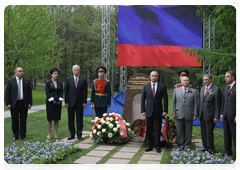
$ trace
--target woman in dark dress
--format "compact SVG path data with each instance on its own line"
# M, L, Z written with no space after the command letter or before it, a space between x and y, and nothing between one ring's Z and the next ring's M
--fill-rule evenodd
M58 80L57 79L60 72L58 69L59 68L52 68L50 71L51 77L52 77L50 80L46 81L45 88L46 96L46 101L47 119L47 123L48 133L47 138L50 139L51 137L51 133L52 121L54 121L54 137L57 138L58 138L57 133L59 122L60 119L61 121L61 113L63 97L63 89L62 82Z

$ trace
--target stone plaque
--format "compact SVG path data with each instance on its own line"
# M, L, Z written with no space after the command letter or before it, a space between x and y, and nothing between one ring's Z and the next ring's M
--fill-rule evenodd
M125 98L123 113L123 119L130 123L130 122L134 122L132 127L133 129L136 125L135 121L138 120L146 118L142 116L141 113L141 98L143 87L146 84L151 82L149 76L145 74L139 73L138 73L134 75L128 80Z

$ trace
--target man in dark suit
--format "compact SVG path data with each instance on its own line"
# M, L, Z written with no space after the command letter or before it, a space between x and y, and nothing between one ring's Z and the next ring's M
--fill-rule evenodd
M179 150L186 150L190 149L192 136L192 129L193 121L195 121L197 117L198 108L197 103L197 91L189 86L190 81L188 77L183 77L181 80L182 87L174 89L172 101L172 114L174 119L176 119L177 129L177 141L179 148Z
M30 109L32 105L32 91L30 81L27 79L23 78L24 72L23 74L23 69L19 67L19 68L16 69L15 73L16 77L9 79L7 83L5 94L5 99L7 108L11 110L12 127L13 137L13 141L17 140L19 136L19 114L20 116L20 133L21 139L26 140L26 123L28 111L28 109Z
M148 147L145 151L147 152L152 150L153 146L153 123L155 126L155 146L158 153L162 152L161 151L161 146L160 141L162 122L162 116L163 116L167 115L168 109L168 97L167 93L166 86L157 82L158 78L158 74L156 71L152 71L150 75L150 77L151 83L146 84L143 88L141 100L141 114L146 117L147 127L147 131L146 135ZM164 111L162 105L162 104L162 100L164 100ZM145 99L146 101L146 106L145 103Z
M79 76L80 71L80 67L78 65L74 65L72 69L74 75L68 78L67 79L65 85L65 105L68 109L68 124L70 133L70 137L68 137L68 140L76 138L75 137L75 128L74 124L75 120L75 111L76 113L77 132L77 136L80 141L82 139L83 121L83 110L86 106L87 100L87 82L85 78Z
M236 76L234 72L232 71L227 71L225 75L225 80L228 85L224 87L222 105L222 114L220 118L223 122L224 128L224 137L225 153L222 155L232 155L232 141L233 139L235 157L233 158L236 159L236 82L235 80Z
M109 80L103 78L107 70L106 69L104 66L99 66L97 69L98 74L99 78L94 80L92 85L91 102L91 106L94 111L94 107L95 108L96 116L100 118L102 118L103 113L107 113L107 109L109 109L111 105L111 91L110 84Z
M213 132L215 125L219 120L220 115L221 99L221 92L218 86L212 84L212 77L210 74L206 74L203 78L205 86L202 87L200 92L199 111L199 117L198 115L201 125L201 129L202 143L204 147L205 148L200 151L204 152L207 151L212 154L215 153L214 144L214 136Z

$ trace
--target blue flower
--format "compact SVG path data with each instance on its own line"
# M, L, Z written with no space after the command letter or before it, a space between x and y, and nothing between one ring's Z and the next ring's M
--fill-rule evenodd
M186 163L188 164L192 164L190 160L189 162Z
M172 164L175 162L172 160L169 162Z
M179 164L183 164L182 160L181 162L180 160Z
M31 163L32 161L30 158L27 163Z

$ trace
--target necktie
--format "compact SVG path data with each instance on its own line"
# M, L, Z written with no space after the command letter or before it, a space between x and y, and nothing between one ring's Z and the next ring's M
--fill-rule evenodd
M229 84L228 91L228 95L230 92L231 86Z
M186 92L187 88L184 88L185 92L184 90L184 98L186 96Z
M18 79L18 100L21 100L21 79Z
M75 80L75 86L77 90L77 84L78 82L76 77Z
M204 98L206 96L208 87L206 86L205 92L203 96Z
M153 84L152 93L153 93L153 97L155 97L155 84Z

